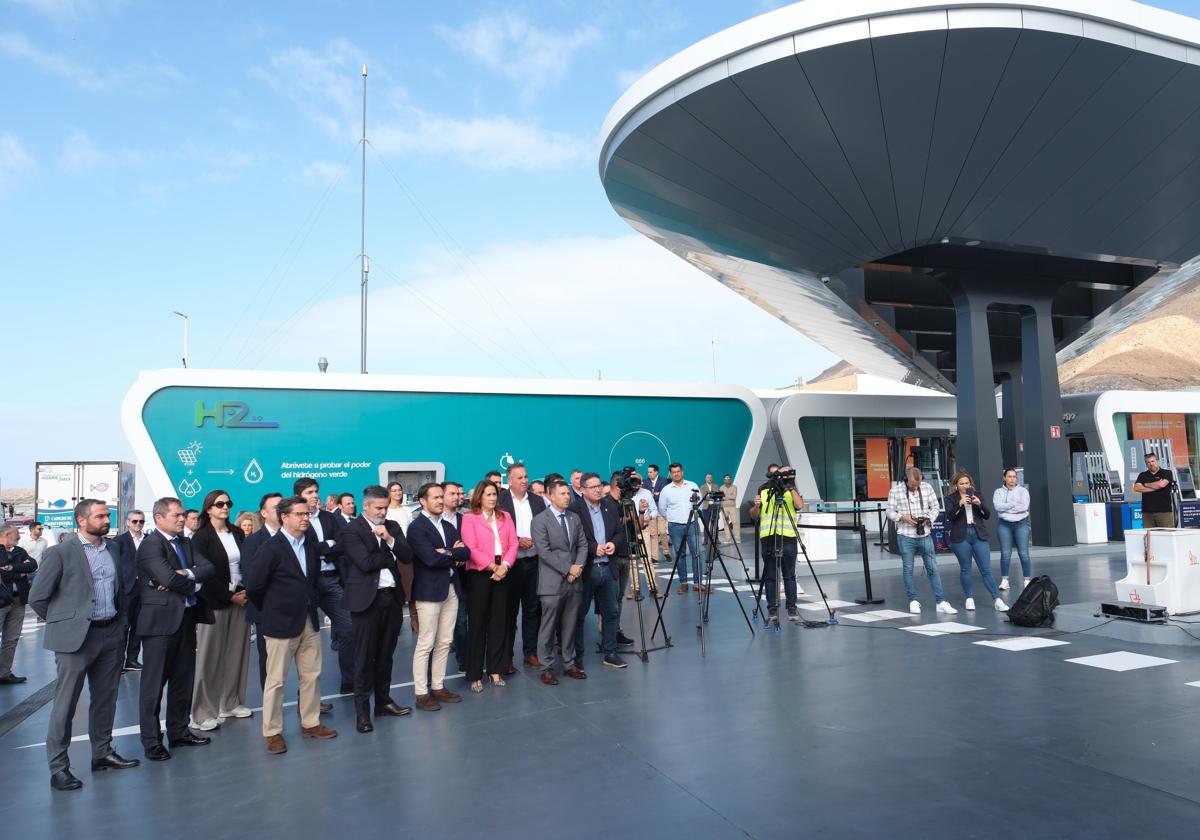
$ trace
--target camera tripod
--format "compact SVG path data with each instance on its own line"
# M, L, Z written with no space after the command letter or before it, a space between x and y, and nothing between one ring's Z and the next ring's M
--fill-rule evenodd
M702 655L706 655L705 636L705 626L708 621L708 611L711 594L712 569L715 562L719 562L729 583L734 584L719 548L714 539L717 535L712 519L701 515L700 509L701 501L698 491L693 491L689 516L684 528L682 543L673 550L674 561L663 598L663 604L659 609L659 621L662 622L662 611L673 584L677 564L686 562L686 552L692 553L689 537L698 522L703 524L703 536L709 537L709 547L707 552L705 582L702 584L697 580L701 595L701 622L697 626L697 633L700 638ZM753 624L743 605L735 584L734 594L751 634L755 635ZM738 547L737 552L747 579L750 577ZM692 558L698 561L700 558L693 554ZM656 623L651 639L657 631Z
M654 564L647 552L642 537L641 515L632 497L627 498L623 496L620 500L621 519L625 526L627 539L631 547L630 564L630 586L636 606L639 628L640 647L635 654L644 662L648 662L648 652L665 649L673 646L662 613L664 597L661 602L655 574ZM646 580L646 587L654 603L658 616L656 627L662 623L664 644L656 647L647 647L642 603L643 599L641 577L644 573ZM618 598L623 599L624 593L620 592Z
M771 557L775 573L773 582L775 601L778 605L779 586L783 581L783 564L785 560L783 548L784 540L793 538L782 535L780 525L785 521L783 513L785 507L781 499L782 494L791 490L772 487L764 490L773 501L770 525ZM804 627L814 629L837 624L838 620L835 611L831 608L818 576L813 566L796 523L792 523L797 532L795 539L799 550L803 554L828 614L827 622L806 620L801 621ZM763 628L770 626L777 635L781 632L777 614L763 613L761 604L766 584L766 570L765 567L755 597L755 615L762 620ZM764 506L767 499L763 499Z

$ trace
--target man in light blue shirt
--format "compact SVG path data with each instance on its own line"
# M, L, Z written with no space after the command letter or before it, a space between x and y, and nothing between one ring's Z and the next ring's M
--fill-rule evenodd
M669 539L680 581L679 594L688 593L687 557L683 553L685 537L693 571L694 589L701 593L705 592L700 575L700 558L697 548L699 535L698 518L691 517L693 493L699 501L699 488L695 483L684 479L682 465L676 461L669 466L670 483L660 491L658 501L658 514L666 519Z

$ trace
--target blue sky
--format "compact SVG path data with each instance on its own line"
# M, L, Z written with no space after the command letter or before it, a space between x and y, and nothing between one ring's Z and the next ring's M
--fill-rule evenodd
M596 174L597 138L602 120L623 89L659 60L778 3L559 1L526 4L341 2L160 4L129 0L0 0L0 282L7 316L3 342L12 398L0 421L0 474L5 486L30 486L34 460L129 458L118 406L138 371L179 365L182 326L172 309L190 314L190 364L206 368L313 369L320 355L344 373L358 368L358 144L362 62L370 66L367 251L372 258L371 371L375 372L712 381L711 340L717 341L717 378L763 388L811 376L837 359L729 291L631 232L608 205ZM1194 13L1193 2L1164 6ZM765 345L782 350L762 362Z

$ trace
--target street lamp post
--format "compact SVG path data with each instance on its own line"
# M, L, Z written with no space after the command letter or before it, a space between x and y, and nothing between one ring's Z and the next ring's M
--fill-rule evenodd
M182 362L185 369L188 367L188 322L189 320L187 315L177 310L173 310L173 314L182 318L183 322L183 351Z

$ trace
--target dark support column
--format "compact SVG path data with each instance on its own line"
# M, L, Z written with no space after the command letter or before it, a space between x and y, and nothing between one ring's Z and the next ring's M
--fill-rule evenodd
M1002 416L1000 422L1002 459L1004 468L1023 465L1023 455L1020 444L1023 439L1024 428L1023 413L1022 377L1019 365L998 367L1001 390L1001 404Z
M992 296L977 290L970 290L957 285L951 289L956 311L956 360L957 432L956 467L969 471L975 478L978 491L990 500L990 488L998 486L1002 473L1000 437L995 398L994 376L987 313Z
M1024 456L1025 478L1031 497L1031 526L1033 544L1055 546L1075 545L1075 534L1067 441L1065 436L1050 438L1051 425L1062 427L1061 398L1051 317L1051 300L1047 298L1032 304L1022 316L1021 342L1024 409Z

